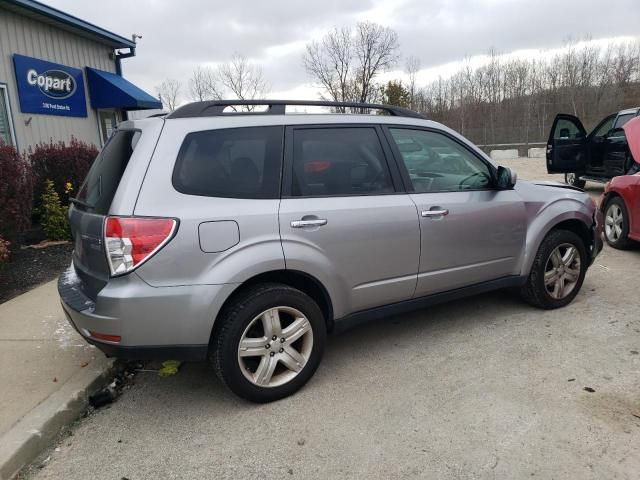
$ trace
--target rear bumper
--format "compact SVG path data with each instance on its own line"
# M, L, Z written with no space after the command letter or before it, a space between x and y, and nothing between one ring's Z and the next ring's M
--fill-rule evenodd
M73 266L58 279L58 289L63 310L72 325L86 341L96 346L108 356L132 359L160 359L205 360L214 320L222 304L235 288L235 284L164 287L151 287L134 273L113 279L98 293L95 301L87 297L79 286L81 281L74 273ZM120 341L106 341L94 335L120 337Z

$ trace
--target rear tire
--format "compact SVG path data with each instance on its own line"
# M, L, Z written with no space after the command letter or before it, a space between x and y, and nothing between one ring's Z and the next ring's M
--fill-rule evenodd
M521 297L528 303L536 307L544 309L554 309L568 305L578 293L584 280L588 263L587 251L581 238L573 232L565 230L553 230L543 240L537 252L529 275L525 284L520 291Z
M310 297L298 290L282 284L269 283L251 287L237 295L218 317L212 340L210 359L217 375L232 392L245 399L260 403L269 402L289 396L301 388L315 373L323 354L326 338L326 323L320 308Z
M631 243L628 237L629 231L629 218L625 203L622 198L616 196L607 202L605 209L605 223L604 227L605 239L610 246L617 249L625 249L629 247Z
M582 189L586 186L586 181L582 180L580 180L580 173L571 172L569 173L565 173L564 178L565 176L565 183L572 186Z

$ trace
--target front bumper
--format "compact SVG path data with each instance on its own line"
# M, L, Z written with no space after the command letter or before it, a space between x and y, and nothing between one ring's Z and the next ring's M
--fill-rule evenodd
M202 360L206 358L213 323L222 304L235 288L235 284L164 287L152 287L146 283L134 272L125 276L111 279L94 300L84 294L81 287L81 281L76 275L72 264L67 271L61 275L58 281L58 289L63 310L71 324L86 341L96 346L108 356L133 359L159 359ZM96 338L96 334L120 337L120 341L108 341Z
M602 251L603 247L603 233L604 217L602 211L597 207L594 212L593 219L593 223L591 229L592 241L590 255L590 264L594 264L593 263L598 254Z

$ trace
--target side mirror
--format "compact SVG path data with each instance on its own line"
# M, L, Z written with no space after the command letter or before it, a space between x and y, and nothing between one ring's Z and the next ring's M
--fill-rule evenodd
M624 129L619 127L617 128L611 128L607 134L608 139L609 138L614 137L621 137L625 135L624 133Z
M510 169L502 166L499 166L497 170L496 185L499 189L504 190L512 189L516 183L517 179L517 174Z

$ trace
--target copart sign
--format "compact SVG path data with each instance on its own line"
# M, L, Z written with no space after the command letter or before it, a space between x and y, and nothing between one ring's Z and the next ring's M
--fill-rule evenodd
M82 70L21 55L15 54L13 57L21 112L50 115L81 117L87 117L86 102Z

